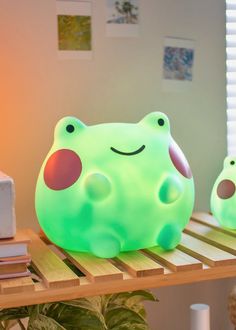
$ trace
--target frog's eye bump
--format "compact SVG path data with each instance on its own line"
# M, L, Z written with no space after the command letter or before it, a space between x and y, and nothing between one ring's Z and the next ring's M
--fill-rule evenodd
M230 163L230 165L235 165L235 161L232 160Z
M161 119L157 119L159 120L157 121L159 126L164 126L165 122L163 118L159 118Z
M70 133L74 132L75 128L74 125L69 124L69 125L66 126L66 130L69 134Z

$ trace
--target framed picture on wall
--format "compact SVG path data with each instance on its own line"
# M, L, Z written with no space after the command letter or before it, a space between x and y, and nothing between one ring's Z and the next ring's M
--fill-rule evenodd
M140 13L139 0L106 0L106 35L109 37L137 37L139 34L139 25Z
M92 18L92 12L91 3L82 1L78 2L72 1L57 1L57 31L58 57L61 59L92 59L92 26L91 22Z
M162 76L163 80L163 85L164 89L171 90L183 90L191 86L193 80L194 58L194 42L193 40L177 38L166 37L164 41L163 58L163 72Z

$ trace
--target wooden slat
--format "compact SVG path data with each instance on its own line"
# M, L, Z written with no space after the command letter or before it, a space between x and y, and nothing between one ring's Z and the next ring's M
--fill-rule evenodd
M184 231L186 233L201 240L213 245L234 255L236 255L236 239L230 235L226 234L208 226L193 221L189 221L191 222L189 223Z
M42 242L34 232L30 230L26 230L31 239L31 242L29 246L29 251L32 258L32 262L33 266L40 275L44 282L47 287L61 287L59 286L65 287L73 285L79 285L80 281L78 277L72 270L68 268L60 258L53 252L49 248L46 244Z
M41 284L37 286L36 292L27 292L22 295L22 293L16 294L0 294L0 308L5 308L50 302L67 300L90 296L107 294L153 288L192 283L209 280L228 278L236 276L236 265L231 266L215 267L214 268L202 269L192 271L176 272L145 277L130 277L124 280L96 282L87 282L85 277L81 279L81 285L72 287L66 287L42 289Z
M18 293L31 292L35 290L34 284L30 276L26 277L23 277L11 279L5 279L0 281L0 287L1 293L5 294Z
M143 276L135 276L133 263L136 264L137 260L127 260L127 256L119 256L120 260L106 260L93 257L88 254L81 254L78 261L71 256L70 259L76 267L83 271L87 276L80 277L80 286L76 280L77 276L68 281L68 277L63 275L65 269L71 271L63 262L60 254L56 256L57 260L54 264L55 257L54 254L35 234L30 231L32 240L31 246L33 253L31 253L37 267L39 275L44 281L32 284L30 278L24 279L29 282L25 284L25 288L18 284L13 284L17 279L1 280L0 308L4 308L72 299L83 297L150 288L192 283L208 280L228 278L236 276L235 254L236 255L235 237L219 230L215 227L195 221L191 221L186 230L187 234L183 234L183 239L178 247L175 251L169 252L162 251L160 248L153 248L155 253L145 250L145 256L148 260L152 260L157 265L161 263L164 269L164 274L152 274L152 272ZM120 267L117 262L122 263L123 272L114 266ZM143 265L138 267L143 269L147 271L147 267ZM48 255L49 251L53 254L53 258ZM105 265L103 271L101 266L104 261ZM201 261L195 261L194 257L198 258ZM48 285L54 281L56 285ZM140 251L133 254L135 255L140 254ZM109 270L105 269L109 263ZM124 263L128 264L128 267L124 267ZM234 256L230 255L229 252L233 252ZM114 267L112 272L110 266ZM43 283L48 283L46 287ZM60 262L58 266L58 258ZM132 268L131 272L128 268ZM129 270L129 273L125 269Z
M236 265L236 257L233 255L216 247L202 241L198 240L198 239L183 233L181 242L178 246L178 249L202 261L203 263L208 265L212 267L218 266L229 265Z
M144 250L153 257L164 265L171 269L171 270L176 272L179 271L185 271L201 269L202 265L200 261L176 249L172 251L165 251L161 248L158 246L147 249Z
M164 268L160 265L140 252L138 251L133 251L131 252L124 252L119 254L115 259L119 263L123 266L123 268L127 270L132 276L137 277L148 276L160 274L164 274Z
M191 219L198 222L209 226L225 233L234 236L232 237L236 237L236 230L233 230L220 226L219 222L210 214L208 213L198 212L196 212L192 214Z
M63 253L65 253L69 260L71 260L75 266L76 265L87 277L92 282L99 282L103 281L112 280L122 279L123 277L123 273L111 263L110 264L109 260L96 257L88 253L82 252L64 251L63 249Z

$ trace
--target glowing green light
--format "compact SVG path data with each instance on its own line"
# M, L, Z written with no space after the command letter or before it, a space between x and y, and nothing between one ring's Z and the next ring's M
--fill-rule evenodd
M67 117L60 120L55 129L54 143L45 160L40 171L36 188L36 210L39 221L42 228L51 241L65 249L90 252L100 257L108 258L116 256L121 251L135 250L154 246L158 244L165 249L172 249L179 243L182 231L189 220L193 208L194 198L194 184L190 169L182 152L171 136L168 118L162 113L155 112L148 115L136 124L112 123L87 126L74 117Z

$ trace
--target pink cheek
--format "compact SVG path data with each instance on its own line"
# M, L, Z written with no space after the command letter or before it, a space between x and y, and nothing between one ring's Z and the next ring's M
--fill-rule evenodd
M172 162L176 169L185 177L190 179L191 177L192 179L192 173L188 163L183 153L179 147L175 142L173 139L169 148L169 154Z
M61 149L52 154L49 158L44 169L44 179L45 183L50 189L57 190L62 190L68 188L76 182L80 176L82 169L82 164L80 158L74 151L67 149Z
M235 185L231 180L225 179L227 180L223 180L218 184L217 189L217 194L219 198L223 199L227 199L233 196L235 192Z

